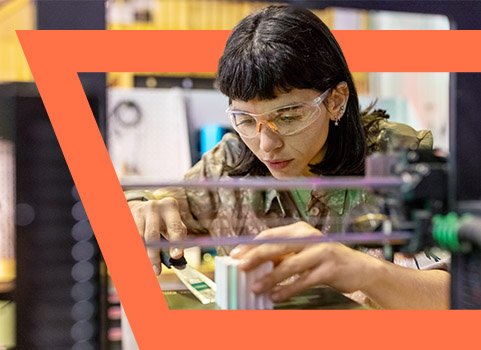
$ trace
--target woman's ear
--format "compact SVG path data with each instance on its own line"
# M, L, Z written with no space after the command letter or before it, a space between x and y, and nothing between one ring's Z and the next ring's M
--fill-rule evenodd
M327 101L327 106L326 106L329 118L330 119L337 122L341 119L346 109L347 102L349 97L349 88L346 82L342 81L335 86L332 90L330 95Z

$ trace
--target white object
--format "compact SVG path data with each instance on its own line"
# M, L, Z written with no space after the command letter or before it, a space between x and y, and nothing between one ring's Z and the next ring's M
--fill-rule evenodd
M207 304L211 303L215 301L216 290L216 286L214 282L198 271L187 264L183 269L176 269L175 267L171 267L177 276L186 287L191 291L193 295L197 297L199 301L203 304Z
M107 126L108 134L108 147L112 162L119 178L125 184L155 183L159 181L180 179L192 165L188 132L186 106L182 89L159 89L135 88L133 89L110 89L108 97L109 105L109 114Z
M273 309L273 304L267 294L256 294L251 291L250 287L253 282L273 270L273 265L271 261L266 262L254 269L247 272L243 271L238 268L240 261L227 256L222 257L216 256L215 261L216 303L220 309L229 310L252 309Z

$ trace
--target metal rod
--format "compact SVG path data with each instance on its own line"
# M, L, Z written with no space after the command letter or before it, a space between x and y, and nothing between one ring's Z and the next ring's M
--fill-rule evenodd
M388 234L372 232L359 233L355 232L331 234L324 236L292 237L283 237L257 238L253 236L217 237L206 237L190 238L179 241L165 241L167 240L145 242L146 248L185 248L197 246L200 247L209 247L234 245L245 244L252 245L285 243L294 244L308 244L328 242L337 242L349 245L377 244L382 245L390 244L391 245L401 245L406 243L413 235L409 232L400 231Z
M300 189L339 188L396 188L406 183L401 178L392 176L387 177L314 177L285 180L277 180L270 177L256 178L252 177L246 178L229 178L217 180L209 179L194 181L168 181L152 183L134 184L130 184L127 182L120 183L124 189L140 189L151 188L174 187L197 188L246 188L263 190L275 188L276 189L287 190L295 188Z

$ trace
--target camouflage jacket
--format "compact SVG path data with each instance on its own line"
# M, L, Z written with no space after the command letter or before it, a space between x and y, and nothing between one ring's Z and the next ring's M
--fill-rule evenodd
M256 191L249 189L234 189L220 188L216 190L202 189L178 189L159 189L153 192L145 191L131 191L126 194L127 199L136 198L140 195L148 199L159 199L171 196L175 197L179 204L182 218L190 234L208 234L218 237L256 234L270 227L285 225L301 220L306 221L326 234L330 232L342 232L346 227L350 213L360 204L373 202L375 206L375 198L368 189L357 189L315 190L296 197L296 191L278 191L274 189L263 191ZM413 148L432 148L432 135L430 131L417 131L406 125L388 121L388 115L382 110L378 110L361 116L368 144L368 154L378 151L386 151L392 148L406 147ZM186 180L218 179L229 178L228 170L238 163L242 148L242 141L236 134L227 133L215 148L203 155L202 159L189 170L185 176ZM399 265L415 268L419 261L395 253L394 262ZM378 307L359 291L347 295L353 300L371 307ZM417 257L425 260L418 264L424 268L446 268L444 264L438 266L419 253ZM384 257L381 249L371 249L363 251L380 258ZM219 254L227 254L232 247L216 247Z

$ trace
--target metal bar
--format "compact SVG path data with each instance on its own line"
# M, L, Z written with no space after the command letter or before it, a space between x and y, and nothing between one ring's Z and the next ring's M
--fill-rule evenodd
M401 245L406 243L413 235L411 232L399 231L388 234L372 232L359 233L354 232L331 234L327 236L290 237L255 238L257 236L214 237L206 237L190 238L180 241L165 241L167 240L145 242L145 246L149 248L185 248L197 246L200 247L208 247L223 246L245 244L252 245L285 243L294 244L308 244L328 242L337 242L349 245L368 245L376 244L383 245L387 244L394 245Z
M337 188L397 188L407 183L400 178L387 176L385 177L321 177L303 178L287 180L278 180L269 177L261 178L229 178L218 180L209 179L197 181L169 181L146 184L130 184L126 182L121 183L124 189L138 189L153 188L174 187L197 188L247 188L263 190L275 188L276 189L287 190L295 188L300 189Z

